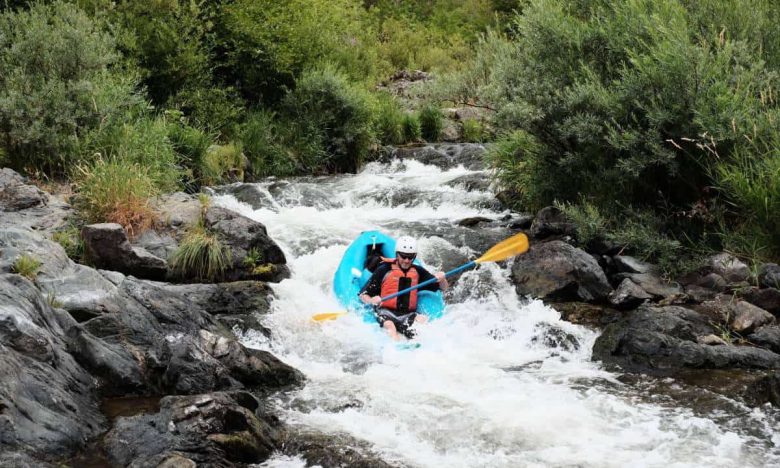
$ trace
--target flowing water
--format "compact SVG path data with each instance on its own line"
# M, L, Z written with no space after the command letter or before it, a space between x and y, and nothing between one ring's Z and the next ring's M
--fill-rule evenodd
M414 467L623 466L756 466L780 465L778 412L768 407L752 409L717 395L709 395L707 405L688 404L703 391L687 389L672 380L644 379L627 384L589 359L596 332L561 320L558 312L542 302L518 297L509 281L509 265L487 264L460 277L447 294L448 311L445 317L420 328L417 350L400 350L374 325L350 315L328 323L313 323L312 314L341 309L331 291L332 276L347 246L361 231L379 229L394 236L409 234L419 238L420 257L431 271L452 268L476 256L513 232L499 225L507 213L498 210L489 192L469 192L451 181L477 173L460 167L444 170L409 160L370 164L358 175L267 182L253 185L265 201L256 210L228 195L217 196L215 202L262 222L287 255L293 277L273 286L277 297L264 322L274 332L270 340L260 333L247 333L242 339L248 346L268 350L306 375L308 383L300 390L279 397L277 404L286 423L323 431L337 438L342 433L368 442L372 451L386 461ZM457 227L458 219L480 215L498 221L481 229ZM272 467L305 467L303 460L280 455L262 465Z

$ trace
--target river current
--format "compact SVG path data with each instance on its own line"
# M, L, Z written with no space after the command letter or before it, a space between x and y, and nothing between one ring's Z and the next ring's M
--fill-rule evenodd
M272 286L277 296L263 322L272 332L271 338L254 331L241 336L245 345L269 351L307 375L304 388L277 397L275 402L284 421L330 434L337 440L342 434L365 441L367 449L388 462L415 467L613 467L780 466L780 436L777 411L768 407L750 408L721 396L706 395L707 404L694 404L704 392L669 379L634 379L629 382L589 359L598 332L561 320L558 311L538 300L518 297L508 278L511 264L487 264L458 278L446 295L448 307L445 317L419 328L419 350L397 350L377 326L350 315L331 322L314 323L311 315L341 309L331 289L333 274L348 244L362 231L379 229L393 236L408 234L418 238L421 261L432 271L450 269L474 257L513 232L500 223L508 213L499 210L490 192L470 191L452 181L481 172L459 167L445 170L413 161L370 163L357 175L267 181L253 185L265 201L256 210L228 195L215 196L215 202L263 223L287 256L292 277ZM260 466L275 467L305 467L304 460L278 455ZM459 220L479 215L497 222L475 230L456 225Z

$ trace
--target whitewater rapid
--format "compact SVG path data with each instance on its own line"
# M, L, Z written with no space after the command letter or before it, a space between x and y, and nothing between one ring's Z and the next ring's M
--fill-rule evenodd
M276 295L271 314L261 317L273 336L250 332L241 337L246 346L268 350L306 375L307 383L302 389L278 397L276 404L287 423L367 441L370 451L389 462L412 467L629 466L766 466L780 463L777 415L771 408L750 409L727 399L717 410L699 411L655 392L656 385L628 385L589 359L596 332L561 320L558 312L541 301L518 297L509 281L509 265L487 264L462 276L447 294L448 310L446 316L419 329L420 350L398 350L377 327L351 315L323 324L309 320L313 314L341 309L332 292L332 276L347 246L361 231L379 229L395 237L407 233L418 238L421 259L431 271L457 266L456 260L476 257L493 241L512 232L501 228L486 228L473 234L455 222L474 215L499 220L508 215L495 205L491 193L467 190L451 182L478 173L461 167L446 170L412 161L386 163L371 163L358 175L266 182L253 185L267 201L257 211L228 195L216 196L214 202L265 224L271 237L285 250L292 277L272 286ZM261 465L269 467L303 467L304 460L280 455Z

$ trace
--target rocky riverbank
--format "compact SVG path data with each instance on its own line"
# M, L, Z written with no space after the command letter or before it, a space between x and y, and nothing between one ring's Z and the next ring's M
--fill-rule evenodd
M285 256L261 224L192 195L171 194L156 201L157 228L132 239L119 225L104 224L82 226L85 264L73 262L52 235L70 224L73 211L66 201L44 192L8 169L0 171L0 353L0 437L2 466L79 466L91 463L118 466L237 466L265 461L273 452L302 457L312 466L384 466L361 441L291 428L278 419L268 398L279 392L305 385L305 376L267 352L249 349L236 340L233 330L255 329L270 335L257 319L268 311L273 292L266 284L288 276ZM718 392L751 405L780 404L780 329L775 322L780 310L780 267L764 264L756 276L738 260L723 253L712 257L705 269L672 282L663 280L654 266L626 256L607 242L594 242L585 250L576 247L576 227L553 207L534 214L512 213L499 220L478 217L452 221L477 251L512 233L525 230L531 239L531 250L514 261L510 275L518 295L539 298L554 305L566 320L601 329L591 357L626 377L648 375L669 377ZM203 282L171 268L172 258L191 226L200 223L220 236L231 255L219 282ZM418 159L445 168L458 163L479 169L481 145L429 145L387 153L393 157ZM219 189L253 206L263 206L262 194L244 184ZM451 182L471 190L485 190L489 181L477 174ZM22 256L40 263L33 269L18 267ZM465 260L456 253L441 262L455 266ZM572 343L562 331L550 339Z

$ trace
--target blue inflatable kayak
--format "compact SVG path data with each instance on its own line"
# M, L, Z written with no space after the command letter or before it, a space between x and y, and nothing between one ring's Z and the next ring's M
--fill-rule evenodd
M378 255L388 258L395 258L395 240L379 231L365 231L348 247L335 274L334 281L334 293L342 305L348 309L362 314L365 321L371 322L375 321L371 307L362 303L358 297L359 290L368 282L373 272L366 267L374 267L367 260ZM445 305L441 291L418 291L417 312L426 314L432 320L440 317L444 314ZM421 265L419 259L415 259L413 263Z

